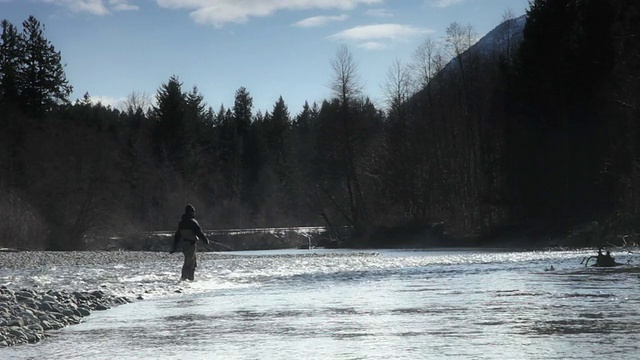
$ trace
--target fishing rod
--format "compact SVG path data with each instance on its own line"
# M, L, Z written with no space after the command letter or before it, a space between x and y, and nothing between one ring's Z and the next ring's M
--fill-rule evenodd
M234 249L226 245L215 241L209 240L209 244L214 244L212 245L220 246L227 249L228 250L233 251Z

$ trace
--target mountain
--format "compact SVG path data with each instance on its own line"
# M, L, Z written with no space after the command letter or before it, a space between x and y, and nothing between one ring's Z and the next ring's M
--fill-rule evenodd
M523 38L523 32L526 21L526 14L519 17L505 21L497 26L468 49L467 52L471 54L491 55L497 52L505 53L510 46L512 50L517 49Z
M513 58L523 40L523 32L526 22L526 14L519 17L505 21L500 24L493 29L462 53L461 57L463 60L475 58L487 59L494 56L505 56L509 58ZM439 73L435 75L432 82L437 83L445 83L449 81L454 81L458 71L458 58L454 58L447 63ZM418 104L426 97L426 87L413 95L408 101L410 107Z

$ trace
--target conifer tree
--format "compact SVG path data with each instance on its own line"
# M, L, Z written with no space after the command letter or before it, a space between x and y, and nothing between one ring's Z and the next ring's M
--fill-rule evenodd
M157 145L161 147L157 149L160 159L165 158L173 162L179 161L184 155L184 151L186 136L184 120L185 116L185 99L182 90L182 85L177 76L172 75L167 83L162 84L156 95L156 101L157 105L152 108L152 113L157 125Z
M0 39L0 103L6 106L10 103L16 103L19 95L19 78L22 64L21 47L21 37L14 25L5 20L1 22L2 32Z
M278 100L274 105L271 115L266 120L264 129L267 142L271 155L272 160L277 164L282 164L284 160L285 144L286 139L289 135L290 125L291 121L288 109L281 95Z
M68 98L72 91L72 87L68 83L61 60L61 55L44 35L45 28L35 17L31 16L23 22L22 43L22 66L19 79L21 96L24 100L27 111L37 114L52 110L57 104L68 103Z
M226 166L228 178L230 182L233 197L239 198L247 195L246 183L247 177L247 170L245 166L248 160L246 151L249 144L247 143L249 130L252 119L253 99L245 87L240 87L235 94L234 106L231 110L231 116L226 123L225 136L228 148Z

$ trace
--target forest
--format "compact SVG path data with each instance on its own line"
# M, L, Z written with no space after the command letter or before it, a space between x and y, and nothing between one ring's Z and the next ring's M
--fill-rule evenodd
M498 239L523 239L531 243L578 236L581 244L636 242L640 199L640 4L637 0L531 0L525 19L505 11L503 23L490 33L492 41L478 42L473 26L451 23L442 39L425 39L407 65L397 61L387 71L385 109L372 104L358 82L358 64L347 47L340 47L332 60L331 99L306 105L293 115L281 96L269 112L254 112L252 94L244 87L237 88L232 106L210 107L196 86L187 89L175 74L160 86L154 98L133 92L120 110L93 102L89 94L71 102L72 86L65 77L62 55L46 37L44 25L31 16L20 27L3 20L0 48L0 246L33 249L65 250L86 249L88 237L111 236L134 239L147 231L173 229L186 202L194 204L205 229L324 225L345 246L399 246L411 239L417 245L477 244Z

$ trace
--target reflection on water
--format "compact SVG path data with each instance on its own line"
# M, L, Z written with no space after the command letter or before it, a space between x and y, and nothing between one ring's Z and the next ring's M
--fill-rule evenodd
M203 255L198 280L192 283L175 283L176 264L147 264L132 277L127 267L90 270L86 282L99 281L111 287L122 286L123 292L147 291L151 299L91 315L84 323L64 329L40 344L0 350L0 358L19 359L49 357L112 359L140 358L177 359L366 359L466 358L473 359L580 359L593 356L604 359L635 358L640 351L640 280L637 267L631 265L614 269L583 268L578 264L586 252L516 252L466 251L412 252L386 251L373 253L333 252L269 252L221 257ZM545 271L552 264L555 271Z

